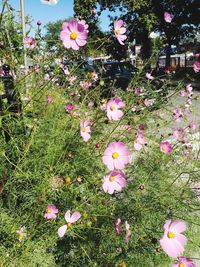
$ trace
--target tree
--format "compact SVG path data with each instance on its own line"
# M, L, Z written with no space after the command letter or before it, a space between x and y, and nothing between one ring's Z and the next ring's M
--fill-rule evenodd
M117 8L121 8L125 13L123 13L122 18L126 21L128 30L128 41L132 41L136 36L136 39L140 41L143 47L143 58L149 58L151 51L151 47L150 42L149 35L151 31L159 31L165 38L166 43L169 47L173 44L177 45L181 38L187 35L194 36L199 29L200 6L200 2L197 0L179 0L175 1L163 0L121 0L123 1L115 0L96 0L98 1L75 0L75 6L77 11L79 7L84 6L86 10L90 10L93 6L100 5L100 13L106 8L112 11ZM171 24L166 23L163 16L165 11L167 11L173 14L173 20ZM166 65L170 65L170 54L168 48L167 59Z

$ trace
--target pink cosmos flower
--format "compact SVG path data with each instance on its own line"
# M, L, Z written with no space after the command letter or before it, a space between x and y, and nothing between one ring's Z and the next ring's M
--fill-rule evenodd
M60 37L63 42L64 47L70 49L68 48L72 48L74 50L78 50L87 43L88 30L87 32L86 27L86 26L74 19L72 19L67 22L63 23L62 28L62 30L60 34Z
M86 22L85 20L79 20L78 23L84 26L84 29L88 32L86 33L90 32L88 30L89 26Z
M117 39L121 45L125 45L124 44L123 40L124 42L127 38L128 37L124 34L126 31L126 29L125 24L123 20L115 20L114 23L114 32Z
M46 209L46 213L44 214L44 218L46 218L48 220L54 219L58 216L56 215L58 212L58 210L55 205L48 205Z
M85 142L88 142L91 137L91 128L90 126L91 124L89 120L84 120L86 121L80 121L80 133L82 137Z
M154 80L154 77L151 75L152 74L147 72L145 75L147 79L152 80Z
M115 227L117 234L117 235L121 235L122 230L121 227L121 220L119 217L115 222Z
M66 112L71 113L75 108L76 107L72 104L70 103L66 105L65 108Z
M168 256L175 258L179 256L183 253L185 245L186 245L187 241L186 237L182 234L180 234L186 230L186 225L184 221L178 220L172 222L172 220L168 220L165 222L164 229L164 235L160 240L160 244L162 248Z
M145 137L143 133L138 132L134 141L134 147L137 151L141 150L143 145L147 143L146 142Z
M200 70L200 62L199 61L195 61L193 67L195 73L198 73Z
M26 48L30 48L31 49L35 48L37 44L35 39L32 37L24 37L23 42L24 43Z
M114 192L115 191L119 192L122 191L123 188L126 187L126 183L125 174L121 172L115 171L113 171L104 177L103 188L104 192L107 192L112 195Z
M171 267L196 267L196 266L192 260L188 258L184 257L179 257L178 262L177 262Z
M113 170L115 169L122 170L126 167L124 166L129 163L130 156L130 152L128 148L121 142L113 142L111 143L110 143L104 152L102 159L104 164L106 165L109 170Z
M130 226L126 220L125 222L125 230L126 228L125 242L128 243L129 242L129 238L131 235Z
M106 105L107 111L107 118L108 116L109 120L113 120L116 121L121 119L124 113L123 112L121 109L125 106L125 103L120 99L122 98L114 98L112 99L107 102L107 107Z
M66 224L62 226L58 229L58 234L61 238L62 237L64 236L67 229L71 227L71 223L72 224L79 220L81 216L81 214L80 213L76 211L71 215L70 214L70 210L67 210L66 214L65 215L65 219L67 223L68 224Z
M169 12L164 12L164 18L165 22L170 23L171 23L171 22L173 18L172 14L168 13Z
M53 97L51 96L46 96L46 100L47 104L51 104L53 101Z
M161 141L160 147L160 151L164 154L168 154L172 152L172 146L169 141L163 141L162 143Z

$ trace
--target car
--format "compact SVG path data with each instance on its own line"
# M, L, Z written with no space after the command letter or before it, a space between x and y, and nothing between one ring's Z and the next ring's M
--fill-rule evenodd
M137 71L137 69L128 62L105 62L107 63L103 63L99 66L100 72L100 76L104 81L104 85L107 87L111 86L115 86L116 88L120 88L124 90L127 89L128 86L132 79L134 75Z

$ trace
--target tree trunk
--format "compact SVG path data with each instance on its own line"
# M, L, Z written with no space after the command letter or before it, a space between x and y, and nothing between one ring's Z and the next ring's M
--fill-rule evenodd
M171 42L172 41L168 40L168 44L166 48L166 62L165 67L168 68L171 66Z

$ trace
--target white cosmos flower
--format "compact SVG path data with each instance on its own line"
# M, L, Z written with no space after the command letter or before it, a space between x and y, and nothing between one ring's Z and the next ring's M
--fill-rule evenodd
M55 5L60 1L58 0L40 0L42 3L50 5Z

